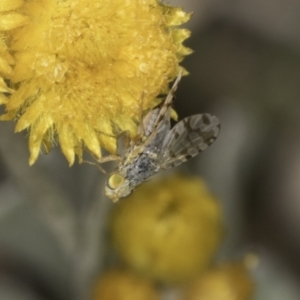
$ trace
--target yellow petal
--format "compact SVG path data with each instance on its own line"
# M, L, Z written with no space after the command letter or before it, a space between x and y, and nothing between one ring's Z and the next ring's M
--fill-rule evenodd
M100 133L99 137L100 143L105 149L111 153L116 153L116 138L112 128L111 122L109 122L109 119L105 118L104 118L96 125L95 126L95 127L99 134Z
M1 42L0 40L0 56L5 59L8 64L11 65L15 63L15 61L13 57L8 51L8 49L6 45L3 41Z
M36 99L32 99L32 103L31 104L22 115L17 123L15 130L17 132L21 131L27 128L35 123L37 119L42 119L46 116L48 117L50 116L50 112L45 110L44 107L44 102L47 101L45 95L42 95ZM48 122L47 119L46 122Z
M18 13L11 13L9 14L1 15L0 20L0 30L4 31L9 30L11 30L24 25L28 22L28 17Z
M34 71L34 66L36 61L36 57L35 56L33 57L32 53L24 51L21 55L16 55L16 65L10 78L13 82L18 82L32 78L35 72Z
M7 87L7 86L4 80L2 80L4 79L0 77L0 92L7 93L12 93L15 91L11 89Z
M194 52L193 51L193 50L189 48L184 46L182 44L178 47L177 51L179 52L177 53L183 56L188 55Z
M6 107L7 110L14 110L19 108L23 106L26 102L31 96L31 99L35 96L38 90L38 88L34 82L28 82L30 83L22 84L22 85L10 98L10 100ZM39 110L35 111L38 112L38 111Z
M24 4L24 1L22 0L0 0L0 12L6 12L4 11L14 10L20 7Z
M192 13L188 13L184 12L181 8L177 7L166 6L164 9L165 11L165 21L168 26L176 26L181 25L186 22L189 21L192 15Z
M7 97L5 97L1 92L0 95L0 104L3 105L1 104L6 104L8 100Z
M0 73L1 73L6 76L9 76L11 74L12 70L12 69L8 62L7 61L7 60L0 56Z
M185 40L190 37L191 33L191 31L186 29L173 29L172 33L173 37L176 42L181 43Z
M8 121L12 120L16 117L17 111L15 110L10 110L10 111L0 116L0 120L3 121Z
M98 157L102 156L101 155L100 150L100 146L99 141L96 134L94 130L86 124L85 124L82 126L78 126L75 124L73 124L73 129L75 134L79 140L83 140L82 141L88 149Z
M61 125L57 126L57 131L59 140L61 147L61 149L63 153L67 159L69 163L69 165L73 165L75 158L75 152L74 148L76 143L76 139L74 133L68 125L60 124Z
M44 116L43 117L39 122L37 122L32 126L31 131L29 137L29 145L30 153L29 164L32 165L36 160L39 154L43 138L48 129L52 126L53 122L53 121L50 117Z

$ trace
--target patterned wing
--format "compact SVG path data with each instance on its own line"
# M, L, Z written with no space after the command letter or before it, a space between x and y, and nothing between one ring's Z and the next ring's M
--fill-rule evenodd
M138 129L138 134L142 134L144 136L148 138L145 144L141 145L140 150L144 151L145 147L150 148L161 148L161 145L164 140L166 135L170 130L171 125L170 120L171 107L175 92L181 79L182 73L182 69L177 78L169 92L164 102L159 107L152 110L144 117L141 124Z
M207 114L199 114L184 119L178 123L169 131L164 140L161 154L158 158L158 162L161 166L162 169L165 169L176 166L195 156L204 150L215 141L220 131L220 123L217 117Z
M169 92L157 115L156 119L152 127L152 131L151 133L152 135L156 135L161 131L165 130L165 129L170 127L170 115L172 102L179 83L181 79L183 70L181 70L177 78Z
M146 116L143 119L138 129L138 134L142 134L143 135L148 136L152 133L157 117L159 113L159 108L155 108L148 112Z

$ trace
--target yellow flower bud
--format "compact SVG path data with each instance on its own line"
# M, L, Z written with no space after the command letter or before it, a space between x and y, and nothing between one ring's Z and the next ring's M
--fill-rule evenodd
M190 285L185 294L182 300L199 300L197 299L206 300L249 300L252 298L254 286L253 281L247 270L243 262L235 262L233 263L225 263L217 267L211 269L207 271Z
M168 283L175 283L185 281L197 275L205 270L211 262L220 243L223 234L222 217L220 206L203 181L194 177L185 177L177 175L163 180L146 183L139 188L129 197L121 201L119 205L114 206L110 224L111 238L115 250L128 265L142 273L157 280Z
M158 300L159 298L158 293L155 289L153 283L146 279L139 277L135 274L128 271L123 270L113 269L104 273L96 282L93 295L91 299L94 300Z

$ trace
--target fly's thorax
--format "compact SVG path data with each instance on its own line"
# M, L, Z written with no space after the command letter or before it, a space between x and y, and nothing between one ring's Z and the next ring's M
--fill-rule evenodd
M126 177L129 181L129 183L132 189L133 189L142 183L157 172L158 168L155 157L157 157L153 153L151 154L146 151L135 157L131 164L124 166L126 174Z
M105 192L106 196L112 200L114 202L116 202L121 198L127 197L132 192L132 188L130 186L129 181L126 177L126 175L118 172L114 172L109 175L105 187Z

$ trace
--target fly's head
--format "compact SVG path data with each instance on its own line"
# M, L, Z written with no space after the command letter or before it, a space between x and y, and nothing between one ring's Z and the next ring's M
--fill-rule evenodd
M107 197L111 199L114 203L118 201L121 197L122 198L126 197L130 195L132 191L132 189L130 186L128 178L127 180L125 174L121 174L123 173L118 171L110 174L106 183L105 188L105 193Z

